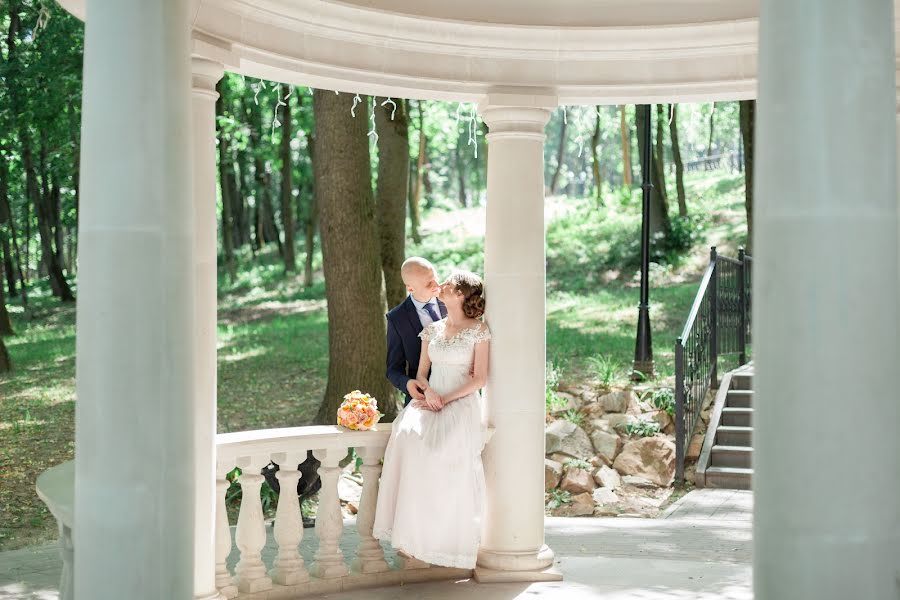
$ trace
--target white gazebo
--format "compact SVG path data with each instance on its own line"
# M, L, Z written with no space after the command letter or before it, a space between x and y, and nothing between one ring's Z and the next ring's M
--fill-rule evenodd
M409 562L392 569L371 534L372 507L386 431L347 435L327 426L216 435L216 293L215 84L226 71L345 93L474 102L489 129L485 274L492 295L487 319L494 333L487 401L494 436L485 452L489 498L476 577L480 582L558 579L543 531L545 304L543 193L543 127L559 105L735 100L759 96L754 313L757 370L755 582L758 598L896 598L900 549L900 408L893 376L900 361L898 215L896 184L894 8L891 1L753 0L217 0L59 0L66 9L86 21L77 345L77 394L74 542L75 598L281 598L460 574ZM265 537L259 498L259 468L269 460L294 465L311 448L323 463L315 563L306 566L296 550L302 534L298 505L283 498L274 523L279 556L271 566L260 560ZM357 556L345 558L339 547L342 524L336 496L337 463L354 446L365 460ZM233 545L224 507L225 472L241 465L244 496L235 539L242 557L232 574L225 560ZM873 450L863 462L846 449L855 423L863 423ZM282 469L281 483L291 490L300 473Z

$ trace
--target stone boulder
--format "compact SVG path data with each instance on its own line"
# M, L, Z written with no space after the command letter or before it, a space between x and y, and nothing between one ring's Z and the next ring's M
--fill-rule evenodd
M621 477L617 471L607 466L601 466L594 474L594 481L600 486L613 490L621 488L622 482Z
M637 399L634 393L628 390L614 391L600 397L598 402L605 412L612 413L625 413L630 405L632 401L637 402Z
M561 452L575 458L588 459L594 455L593 447L587 433L575 424L565 419L560 419L551 423L546 427L545 434L546 454Z
M563 472L563 467L561 463L550 459L545 459L545 491L549 491L557 487L561 480Z
M581 397L565 392L555 392L560 401L560 408L553 411L553 414L562 414L570 410L579 410L583 404Z
M590 437L597 454L605 460L608 464L612 464L616 457L622 449L623 443L621 438L617 434L603 431L598 429L593 431Z
M669 440L661 436L654 436L635 440L627 443L621 453L614 462L614 468L622 474L642 477L662 487L668 486L673 482L675 470L675 445Z
M554 516L568 517L581 516L589 516L593 514L594 510L594 501L591 493L585 492L572 497L571 502L562 505L552 510L551 513Z
M662 432L672 427L674 423L672 417L664 410L656 410L650 413L650 419L658 423Z
M560 484L560 488L573 494L590 493L597 487L589 470L578 468L567 468Z
M599 506L606 506L617 503L619 502L619 498L613 490L609 488L602 487L597 489L592 493L592 498L595 504Z
M620 433L624 432L625 427L628 423L636 420L636 418L632 416L623 414L611 414L607 416L608 426L613 430Z
M643 477L630 475L624 475L622 479L623 484L634 487L647 489L659 487L651 481Z

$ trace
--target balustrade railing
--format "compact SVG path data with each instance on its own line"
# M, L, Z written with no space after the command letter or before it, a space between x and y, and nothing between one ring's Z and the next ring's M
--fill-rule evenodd
M272 589L277 597L292 597L461 576L465 571L433 566L401 556L392 564L388 562L380 542L372 536L381 465L391 430L391 424L382 424L369 431L350 431L334 426L315 426L229 433L217 435L216 584L220 592L228 598L239 598ZM338 490L342 462L352 447L361 459L363 483L356 521L357 543L352 557L345 556L341 548L344 526ZM316 546L311 564L307 565L300 551L304 533L299 496L294 492L302 474L290 467L304 461L310 449L319 462L318 475L321 480L315 524ZM271 461L281 466L277 473L281 491L276 508L273 531L277 552L270 565L266 565L262 554L268 540L260 493L264 477L259 473ZM242 491L235 535L232 539L226 503L227 475L236 467L242 469L237 481ZM240 557L232 573L227 565L234 543L240 551Z
M747 363L747 349L751 342L752 258L741 249L736 259L719 255L714 246L710 253L710 262L705 272L681 336L676 340L675 349L676 434L676 480L683 481L686 446L698 424L704 400L709 390L718 387L718 361L721 356L736 355L740 365Z

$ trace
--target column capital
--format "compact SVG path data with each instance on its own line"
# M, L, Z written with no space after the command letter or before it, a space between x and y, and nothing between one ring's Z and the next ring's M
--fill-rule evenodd
M530 137L536 135L543 137L545 127L553 110L558 106L558 98L552 90L499 90L488 93L479 103L478 111L490 129L489 137L496 137L498 133L506 137L510 135Z
M191 62L192 84L192 93L204 96L211 96L214 100L218 98L218 94L215 89L218 82L224 75L224 64L219 62L198 56L191 56Z

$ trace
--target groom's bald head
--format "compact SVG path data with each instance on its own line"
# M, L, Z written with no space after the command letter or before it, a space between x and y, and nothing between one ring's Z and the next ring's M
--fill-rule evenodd
M417 300L424 302L433 299L438 293L437 271L431 262L421 257L410 257L401 265L401 277L411 295Z

